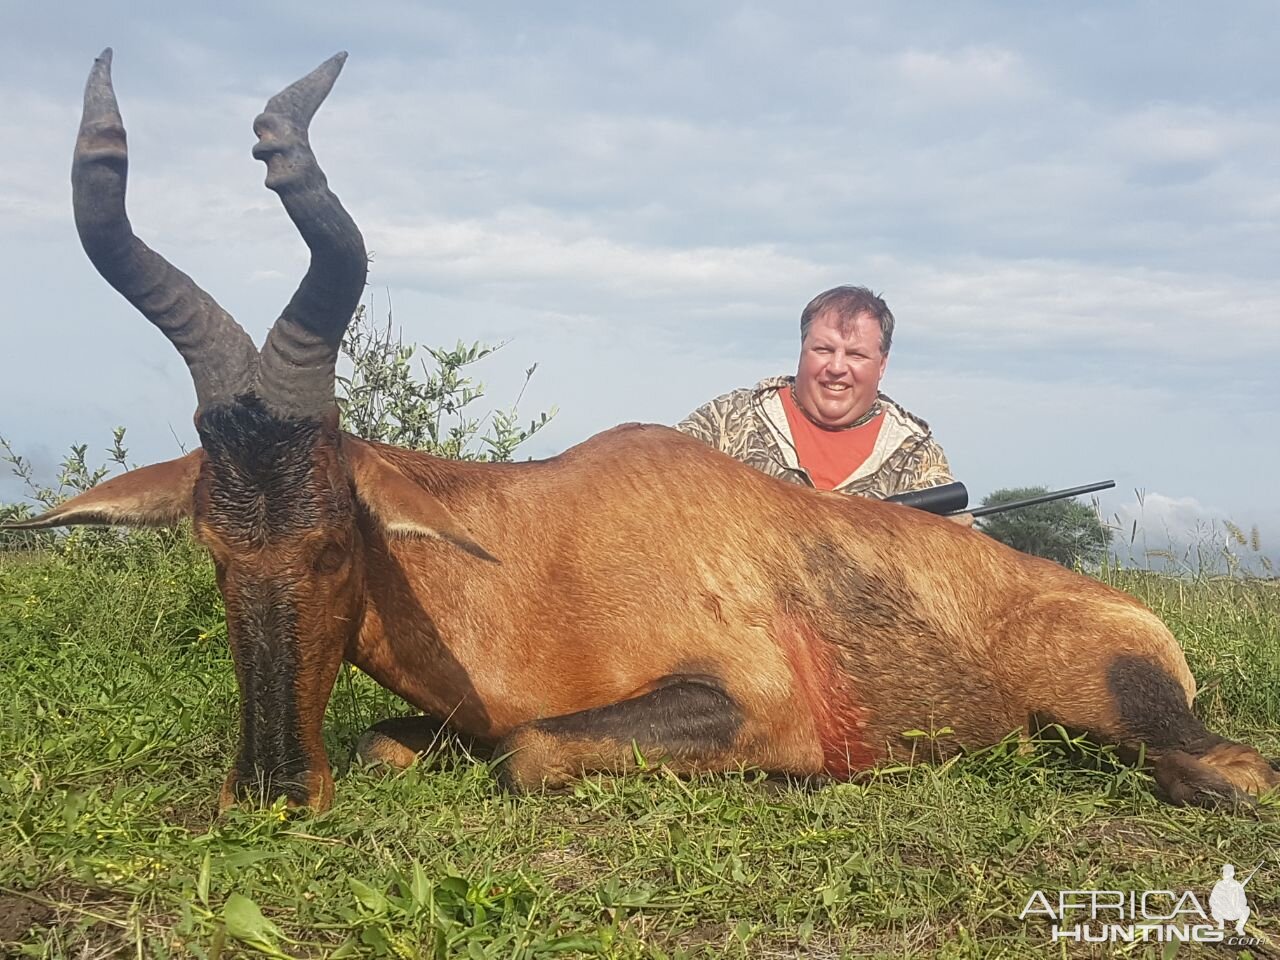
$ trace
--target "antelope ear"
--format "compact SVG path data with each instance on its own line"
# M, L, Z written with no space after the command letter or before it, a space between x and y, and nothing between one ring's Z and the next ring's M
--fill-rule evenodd
M443 540L478 558L492 562L500 562L480 545L466 528L436 496L380 456L373 447L363 442L344 437L344 452L353 474L356 496L388 536L400 538L422 537Z
M197 449L183 457L135 469L108 480L74 497L48 512L32 519L0 524L0 529L33 530L59 526L86 525L153 526L171 526L191 516L194 487L204 460L204 450Z

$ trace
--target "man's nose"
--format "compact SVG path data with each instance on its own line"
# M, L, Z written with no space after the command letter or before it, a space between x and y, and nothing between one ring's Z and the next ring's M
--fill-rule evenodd
M840 351L832 354L827 366L830 371L834 373L842 373L848 366L847 358Z

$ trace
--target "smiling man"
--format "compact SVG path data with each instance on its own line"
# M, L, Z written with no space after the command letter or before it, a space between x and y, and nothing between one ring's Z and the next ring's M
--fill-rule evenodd
M926 423L879 391L892 341L895 319L883 300L864 287L840 286L816 296L801 314L801 351L796 376L767 378L754 387L736 390L712 400L689 415L677 428L772 476L821 489L880 498L953 481L945 455Z

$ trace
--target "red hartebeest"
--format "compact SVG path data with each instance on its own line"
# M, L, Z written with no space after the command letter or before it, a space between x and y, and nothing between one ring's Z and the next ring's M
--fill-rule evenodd
M626 771L640 750L682 772L752 767L783 774L846 777L891 757L912 756L911 728L952 728L932 752L991 744L1013 731L1052 722L1144 754L1165 797L1175 803L1231 801L1275 787L1280 776L1253 748L1212 735L1190 711L1195 683L1170 631L1132 597L914 509L784 485L665 427L630 425L610 430L547 461L505 464L455 462L357 439L339 429L333 386L337 349L366 282L366 253L360 233L328 186L308 143L308 125L343 65L341 54L272 99L254 124L268 179L312 252L310 269L261 349L202 289L135 238L125 212L126 144L110 79L108 50L90 73L73 169L74 215L85 250L99 271L174 343L190 368L198 399L195 421L203 448L120 476L17 528L80 524L171 524L187 518L215 561L241 697L241 743L220 799L276 796L322 809L332 802L333 782L321 735L322 716L344 658L423 711L424 716L379 723L361 741L363 756L405 765L442 722L497 750L502 780L515 790L557 784L588 771Z

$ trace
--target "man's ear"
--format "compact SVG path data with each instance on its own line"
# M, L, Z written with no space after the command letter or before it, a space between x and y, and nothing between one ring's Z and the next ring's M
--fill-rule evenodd
M373 447L363 442L344 437L344 452L351 469L357 498L379 525L387 536L393 538L427 537L446 541L481 559L493 562L500 562L474 540L471 534L436 496L408 477L377 453Z
M197 449L183 457L135 469L108 480L70 499L52 510L32 519L0 524L0 529L33 530L59 526L86 525L153 526L171 526L191 516L194 487L204 460L204 450Z

